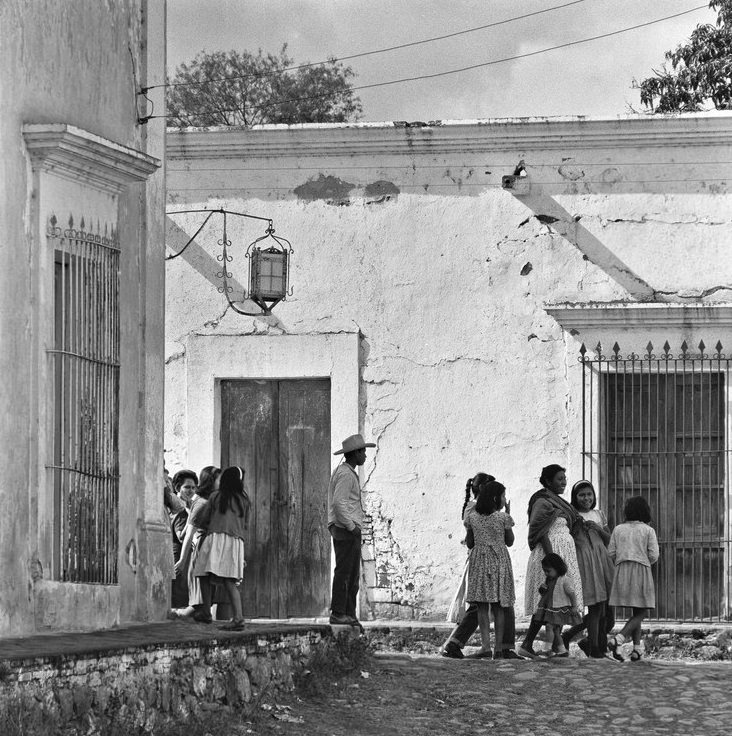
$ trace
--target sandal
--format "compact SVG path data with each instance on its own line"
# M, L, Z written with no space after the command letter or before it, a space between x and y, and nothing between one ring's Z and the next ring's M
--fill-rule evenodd
M536 659L538 655L531 646L520 645L516 651L516 652L521 658L528 659Z
M613 659L620 662L624 662L625 661L623 656L617 652L618 647L621 646L624 641L623 635L617 635L609 638L607 643L608 649L612 655ZM618 641L618 638L622 638L623 641Z
M630 655L630 661L635 662L639 661L642 657L641 653L638 649L634 648L633 649Z
M230 631L242 631L245 627L245 621L242 619L238 620L234 620L220 627L221 630Z

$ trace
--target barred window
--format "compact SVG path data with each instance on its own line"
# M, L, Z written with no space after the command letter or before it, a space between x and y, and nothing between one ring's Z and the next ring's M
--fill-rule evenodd
M54 510L53 558L54 578L67 582L110 584L117 582L119 468L118 459L120 322L119 315L119 246L114 231L87 228L82 217L77 230L71 216L66 229L60 228L54 215L49 222L47 235L54 252L54 347L48 351L52 360L54 383L53 468Z
M643 495L649 504L660 547L660 559L654 570L657 618L690 621L731 620L732 552L728 495L730 456L728 397L731 359L722 354L723 346L718 341L713 354L706 354L703 341L693 355L684 341L679 354L673 354L667 341L661 354L655 356L651 342L644 357L634 353L622 358L617 342L607 357L598 343L593 358L582 345L583 385L583 472L596 482L601 506L606 510L611 526L623 521L623 505L630 496Z

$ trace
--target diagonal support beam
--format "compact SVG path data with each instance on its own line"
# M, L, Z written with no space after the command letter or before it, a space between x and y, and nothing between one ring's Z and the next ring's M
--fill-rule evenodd
M651 301L657 298L655 290L634 272L614 253L551 197L532 186L527 193L511 192L515 197L542 220L546 221L547 217L552 219L551 227L587 257L591 262L599 267L626 290L637 301Z

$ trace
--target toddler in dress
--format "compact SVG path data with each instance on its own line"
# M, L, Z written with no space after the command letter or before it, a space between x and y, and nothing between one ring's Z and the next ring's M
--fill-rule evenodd
M561 632L563 626L577 624L582 620L577 607L577 592L567 576L567 565L561 557L554 553L549 553L542 560L542 568L546 577L545 582L539 588L540 598L537 609L532 618L535 622L545 624L552 637L552 651L550 656L568 657L568 652L562 639Z

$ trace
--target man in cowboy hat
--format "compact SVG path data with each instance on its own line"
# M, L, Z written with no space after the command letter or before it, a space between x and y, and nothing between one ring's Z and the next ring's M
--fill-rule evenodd
M333 576L330 624L359 625L356 615L356 603L359 586L361 554L361 530L363 522L363 510L361 502L361 488L356 468L365 464L367 447L375 447L375 443L366 443L360 433L348 437L342 443L342 448L336 451L334 455L344 454L344 461L336 467L331 478L328 491L328 528L333 540L335 556L335 568Z

